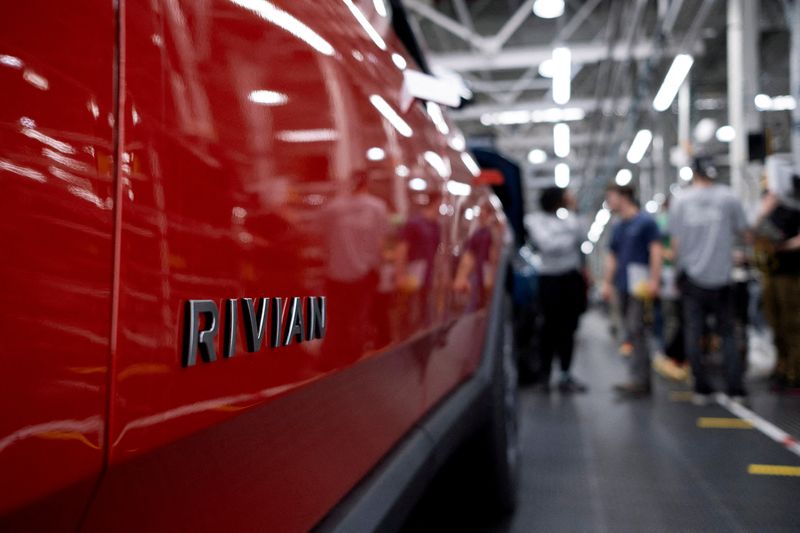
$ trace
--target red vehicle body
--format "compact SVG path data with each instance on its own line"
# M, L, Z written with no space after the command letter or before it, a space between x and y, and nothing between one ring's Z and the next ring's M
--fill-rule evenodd
M148 2L89 0L79 3L31 0L7 6L0 22L0 235L3 244L0 367L0 530L55 531L302 531L347 516L343 506L403 446L436 452L434 439L421 431L423 420L473 382L491 342L490 320L502 280L506 225L495 198L477 182L458 132L431 105L405 96L403 68L419 68L395 33L385 4L368 0L155 0ZM223 356L221 332L215 361L182 365L186 301L211 300L223 311L226 299L326 297L325 337L249 353L240 328L232 356ZM464 266L479 233L484 243Z

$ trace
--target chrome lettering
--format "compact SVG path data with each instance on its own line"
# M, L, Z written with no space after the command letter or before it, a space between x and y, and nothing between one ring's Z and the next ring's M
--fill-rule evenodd
M261 347L265 335L267 318L267 313L269 298L260 298L257 313L254 309L254 302L252 298L241 298L242 310L245 333L245 339L248 352L257 352Z
M306 306L307 340L320 339L324 338L326 329L326 297L317 297L311 296L306 299Z
M214 345L214 340L218 332L218 309L216 303L210 300L191 300L186 303L185 312L183 366L188 367L196 364L196 358L198 347L205 363L216 361L216 353ZM206 317L205 329L200 329L201 315Z
M235 354L235 350L237 335L236 333L238 313L235 299L225 299L225 333L223 349L223 357L227 358L231 357Z
M227 359L236 355L239 323L243 323L244 349L251 353L257 352L266 344L265 339L269 335L268 344L273 348L325 338L327 320L326 297L322 296L304 297L291 297L223 299L222 306L224 314L223 331L219 348L223 358ZM184 306L184 321L183 344L181 356L183 367L195 366L197 362L198 350L204 363L216 362L217 354L216 340L221 326L218 303L211 300L188 300Z
M293 339L299 343L304 341L304 328L303 311L300 297L292 297L289 309L289 321L288 319L284 342L284 346L290 345Z

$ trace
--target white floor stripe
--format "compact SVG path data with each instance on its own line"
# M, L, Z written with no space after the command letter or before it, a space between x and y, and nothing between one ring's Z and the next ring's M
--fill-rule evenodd
M716 399L717 403L736 416L751 423L755 428L793 453L800 456L800 442L794 437L739 403L732 401L726 394L717 394Z

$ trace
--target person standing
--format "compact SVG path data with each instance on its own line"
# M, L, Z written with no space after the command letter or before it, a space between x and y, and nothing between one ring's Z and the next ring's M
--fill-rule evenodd
M758 227L764 228L762 241L766 241L767 257L764 275L764 305L765 313L773 330L778 359L773 378L773 387L776 392L800 394L800 186L793 197L781 198L776 194L771 192L764 197Z
M721 339L728 395L740 401L747 395L743 383L744 361L737 347L734 295L732 284L733 256L737 238L746 236L748 228L746 217L741 203L730 187L715 182L717 172L708 158L699 157L693 162L693 185L676 199L670 211L670 226L678 267L681 273L681 284L683 300L685 351L693 368L695 403L706 403L714 390L709 380L704 358L702 338L706 319L709 315L714 316L717 333Z
M684 381L689 379L688 363L685 356L682 309L680 295L677 285L677 275L674 263L674 255L669 228L669 209L672 201L668 196L662 210L655 218L662 236L662 282L659 300L657 304L660 311L661 325L659 333L660 351L653 360L654 369L663 377L677 381Z
M611 300L615 290L620 301L628 339L632 345L630 364L630 381L614 386L615 391L624 397L635 398L650 396L651 388L651 364L648 343L648 316L652 318L654 298L658 297L661 279L662 247L660 233L655 220L649 215L641 212L633 189L629 186L612 185L606 192L607 207L620 218L613 228L609 249L606 257L605 272L602 294L605 300Z
M587 391L587 387L571 375L574 346L574 338L580 316L586 308L586 283L581 271L583 263L580 245L584 238L585 230L578 217L570 208L574 203L570 194L564 189L553 187L543 191L540 197L542 211L527 217L526 223L533 242L540 253L541 259L539 286L540 307L543 317L540 348L541 360L540 374L544 391L549 391L552 361L556 354L559 358L561 374L558 384L559 391L566 393Z

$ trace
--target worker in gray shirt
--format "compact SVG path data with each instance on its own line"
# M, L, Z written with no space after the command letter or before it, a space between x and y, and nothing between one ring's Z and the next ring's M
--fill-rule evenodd
M574 210L575 200L569 192L556 186L543 191L540 197L542 211L526 216L525 222L531 238L541 257L541 265L539 269L539 303L543 318L540 347L541 365L540 369L541 389L549 393L552 362L556 355L559 359L561 373L557 388L563 393L585 392L588 387L572 376L571 369L574 347L574 338L580 316L586 309L586 283L583 273L583 257L580 251L580 246L586 236L586 228Z
M691 364L694 377L695 403L705 404L714 390L709 380L702 350L702 338L706 317L713 314L718 334L722 341L728 395L735 400L743 400L746 396L743 380L744 363L736 346L733 291L731 284L734 247L739 239L747 236L748 225L742 205L730 187L716 183L717 172L709 158L699 157L694 160L692 187L680 194L670 210L670 229L681 278L685 328L685 350Z

